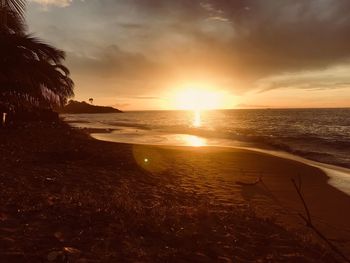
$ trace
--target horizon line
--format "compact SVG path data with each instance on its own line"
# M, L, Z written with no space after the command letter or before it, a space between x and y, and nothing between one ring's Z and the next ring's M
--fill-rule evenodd
M228 108L208 109L198 109L200 110L194 109L141 109L127 110L119 109L125 112L131 112L150 111L215 111L234 110L286 110L291 109L289 110L296 109L350 109L350 106L347 106L343 107L262 107L242 108ZM113 107L115 106L111 106L109 107Z

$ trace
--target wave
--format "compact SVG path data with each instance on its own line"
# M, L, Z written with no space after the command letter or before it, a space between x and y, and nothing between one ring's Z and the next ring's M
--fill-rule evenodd
M193 126L194 114L190 112L172 112L167 111L145 112L132 112L121 114L109 114L69 116L67 120L77 127L88 127L117 129L118 133L113 136L123 136L123 140L127 140L130 133L137 131L134 136L140 136L147 133L160 134L185 134L199 136L210 141L221 140L227 140L223 143L234 143L241 142L258 148L284 151L316 161L350 168L350 109L298 109L296 110L231 110L204 112L201 117L201 125Z

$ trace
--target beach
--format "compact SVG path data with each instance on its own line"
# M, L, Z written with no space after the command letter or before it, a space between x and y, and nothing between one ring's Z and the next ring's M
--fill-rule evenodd
M1 195L0 226L0 262L63 262L68 259L72 262L326 262L342 262L303 222L298 213L306 214L291 179L301 184L303 194L315 226L345 253L350 256L350 213L349 209L350 197L327 183L328 177L320 170L302 163L265 154L242 149L211 147L182 147L139 145L105 142L91 138L88 130L76 130L61 122L56 124L24 124L14 128L0 130Z
M184 0L142 1L0 0L0 263L90 263L94 262L121 263L272 263L276 262L305 263L350 262L350 48L348 44L350 0L308 1L213 1L188 1Z

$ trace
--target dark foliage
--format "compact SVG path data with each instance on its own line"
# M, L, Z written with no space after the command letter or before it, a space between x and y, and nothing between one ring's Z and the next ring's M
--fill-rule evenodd
M0 6L3 7L7 7L11 10L17 13L22 17L24 16L24 14L26 2L25 0L1 0L0 2L1 2Z
M87 103L83 101L84 102L80 102L71 100L68 104L60 109L59 112L64 113L73 114L92 113L120 113L121 111L112 107L99 106L95 106Z
M23 19L24 1L11 1L7 0L1 2L0 9L1 24L0 27L0 108L5 109L10 112L24 111L28 109L33 110L33 108L51 108L64 105L69 97L73 96L73 88L74 84L69 75L69 70L62 63L66 57L64 52L26 33L25 23Z

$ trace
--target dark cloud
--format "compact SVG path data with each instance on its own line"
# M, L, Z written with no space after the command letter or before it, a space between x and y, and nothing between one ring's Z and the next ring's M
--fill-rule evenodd
M347 65L350 57L350 0L285 0L281 1L271 0L166 0L87 0L73 2L69 8L52 10L43 14L33 8L30 17L31 24L42 34L69 51L69 62L75 75L95 75L101 78L113 78L121 83L133 83L127 89L145 90L151 88L158 90L163 86L166 78L171 80L181 76L186 72L195 76L207 76L224 81L230 86L230 80L234 81L233 89L242 91L254 88L259 81L288 73L301 73L307 71L318 71L338 65ZM295 85L301 88L325 86L332 88L337 87L336 83L350 83L350 77L343 76L341 81L327 81L319 75L302 86L299 79L291 78L287 80L271 80L269 85L265 83L265 90Z
M121 23L118 25L126 29L131 30L144 30L145 28L142 24L130 23Z
M95 57L80 56L75 54L69 54L69 62L72 67L88 74L93 74L99 77L110 78L124 78L145 79L156 76L160 73L160 66L142 54L125 51L121 50L118 46L114 45L102 49Z
M231 36L228 40L223 35L220 39L216 33L206 31L201 28L186 28L191 31L191 35L197 39L198 47L207 49L212 63L222 64L227 73L231 72L245 80L253 81L273 75L289 72L298 72L308 70L317 70L348 62L350 54L350 17L348 13L350 9L350 2L346 0L335 1L331 0L320 1L316 0L287 0L283 1L261 0L216 0L206 2L204 6L209 12L217 15L223 21L230 21L230 27L226 27L227 31L231 30Z
M159 99L158 97L150 96L140 96L140 95L159 91L163 85L158 83L164 83L163 78L169 77L169 71L164 64L153 60L140 53L121 50L118 46L114 45L102 49L93 56L88 56L84 54L68 53L68 65L71 70L72 75L74 79L83 80L77 84L84 87L84 90L91 92L98 91L107 96L114 96L114 94L121 98L143 100Z
M181 32L197 40L199 48L203 48L203 42L213 56L212 61L226 65L234 73L238 73L246 78L254 80L283 72L291 72L323 68L342 63L348 59L350 55L350 17L348 13L350 9L350 2L346 0L286 0L282 1L268 0L218 0L196 1L149 1L135 1L133 2L160 16L176 14L174 18L185 17L193 19L201 19L205 13L209 17L231 22L230 26L226 28L232 36L228 42L223 35L221 39L215 32L209 32L197 25L191 26L175 20L172 29L176 28Z
M279 88L299 89L310 90L324 90L346 88L350 87L350 81L349 76L350 68L343 66L341 67L334 67L326 70L318 71L312 71L300 73L288 74L284 74L277 76L261 80L258 85L259 89L259 92L263 92Z

